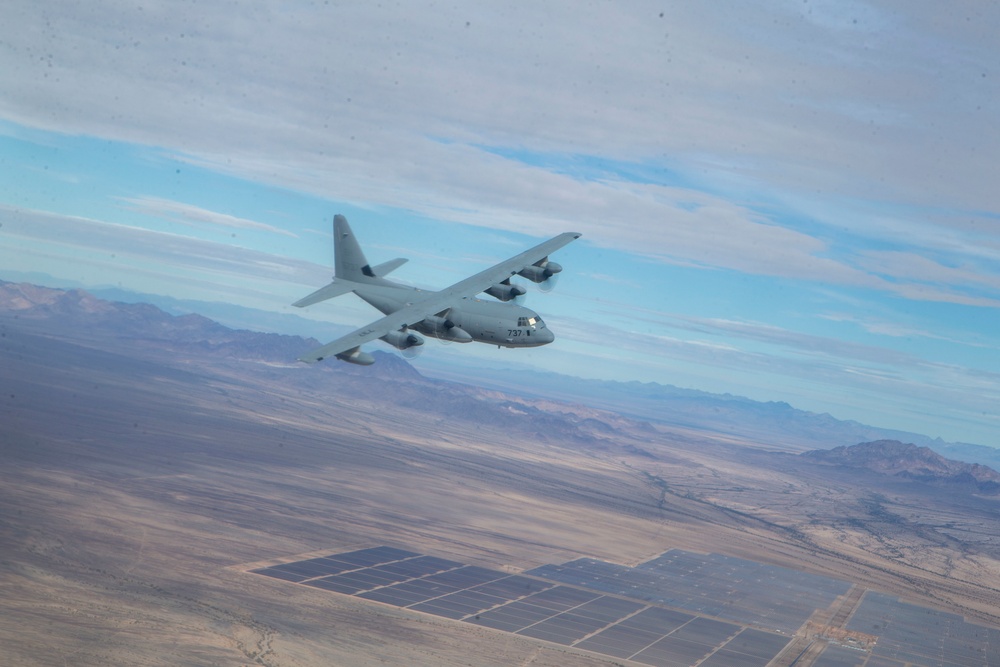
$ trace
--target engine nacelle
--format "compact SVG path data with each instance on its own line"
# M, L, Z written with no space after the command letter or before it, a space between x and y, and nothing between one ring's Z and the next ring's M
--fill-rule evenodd
M526 290L522 287L518 285L512 285L508 283L498 283L485 290L485 293L490 295L501 301L506 302L526 294Z
M371 355L361 350L359 346L335 356L342 361L354 364L367 366L372 364L376 361Z
M561 265L550 261L544 261L544 263L527 266L520 270L518 274L536 283L541 283L562 271Z
M451 320L447 318L438 316L429 316L414 327L427 335L436 337L440 339L463 343L473 341L472 336L467 332L459 327Z
M414 347L424 345L424 340L420 337L410 332L397 330L389 333L380 338L399 350L405 350Z
M445 332L443 335L437 337L454 342L465 343L472 342L473 340L472 336L467 332L459 327L455 326Z

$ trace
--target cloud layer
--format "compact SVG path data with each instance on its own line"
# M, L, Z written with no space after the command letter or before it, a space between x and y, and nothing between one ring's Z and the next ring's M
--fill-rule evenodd
M605 307L648 328L617 330L637 355L675 349L721 368L763 369L787 361L777 374L851 390L862 375L872 396L881 384L887 403L900 393L926 403L936 383L953 380L986 421L997 419L972 394L995 396L999 364L995 334L1000 295L1000 192L993 181L1000 150L1000 55L994 29L1000 22L1000 6L979 2L825 0L703 3L536 3L469 5L286 2L206 3L35 2L11 0L0 25L0 118L20 125L147 146L189 166L372 210L411 212L414 217L480 228L540 237L571 229L584 233L594 291L606 296L616 281L620 302L578 300L585 317ZM131 187L112 194L116 207L178 224L175 235L158 237L164 263L190 268L198 281L232 283L250 265L267 278L291 283L320 271L281 257L278 244L312 231L264 219L220 198ZM95 239L135 249L152 231L87 223L98 235L83 240L65 220L47 222L65 231L61 254L76 242L96 253ZM276 247L239 250L183 237L187 228L273 239ZM703 303L738 290L736 285L710 292L700 283L723 279L753 285L708 313ZM635 292L645 292L649 316L638 315ZM86 174L65 172L63 182L80 181ZM677 290L670 280L697 275Z

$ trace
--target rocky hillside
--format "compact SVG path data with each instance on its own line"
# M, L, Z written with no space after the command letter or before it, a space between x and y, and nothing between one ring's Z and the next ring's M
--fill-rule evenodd
M142 343L150 343L175 350L188 349L219 353L245 359L290 361L306 350L319 344L314 340L293 336L230 329L198 314L171 315L150 304L116 302L99 299L83 290L58 290L22 283L0 282L0 313L20 320L23 325L40 324L48 328L58 328L79 338L110 337Z
M881 440L849 446L842 446L827 450L815 450L803 453L802 457L822 463L867 470L881 474L925 482L952 484L969 486L982 493L1000 494L1000 473L984 465L965 463L944 458L929 448L892 440Z

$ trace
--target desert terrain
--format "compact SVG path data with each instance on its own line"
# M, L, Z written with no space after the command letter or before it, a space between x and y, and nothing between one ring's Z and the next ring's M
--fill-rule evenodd
M759 438L744 438L629 419L608 411L425 379L394 357L384 356L371 368L292 364L276 339L249 347L196 335L168 340L137 323L134 330L67 325L100 320L92 305L83 321L32 305L0 311L0 455L0 663L34 665L513 665L615 665L606 657L250 574L254 567L307 556L383 544L513 572L585 556L632 566L673 548L734 556L828 576L967 616L975 622L1000 628L1000 499L811 462Z

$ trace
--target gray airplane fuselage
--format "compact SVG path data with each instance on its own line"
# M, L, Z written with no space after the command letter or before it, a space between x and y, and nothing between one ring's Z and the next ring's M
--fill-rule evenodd
M436 330L431 323L421 323L409 327L428 336L460 342L476 341L504 347L535 347L551 343L555 337L536 312L512 303L487 301L469 297L460 300L459 304L449 310L445 319L470 335L469 339L450 337L441 330ZM393 313L422 298L430 292L396 283L385 279L375 279L356 290L355 294L384 314Z
M404 257L373 265L369 263L345 216L338 214L333 219L334 275L332 282L291 304L301 309L351 292L383 313L382 317L319 347L301 354L297 359L307 363L315 363L331 357L353 364L369 365L375 362L374 357L360 349L365 344L379 339L407 355L407 350L418 353L425 340L418 334L454 342L478 342L511 348L539 347L554 341L554 335L534 311L516 304L515 299L525 294L525 288L511 283L511 277L518 276L545 287L551 287L553 279L563 268L549 259L548 255L580 237L577 232L565 232L440 290L428 291L387 280L385 276L405 263ZM478 294L487 294L498 301L479 300Z

